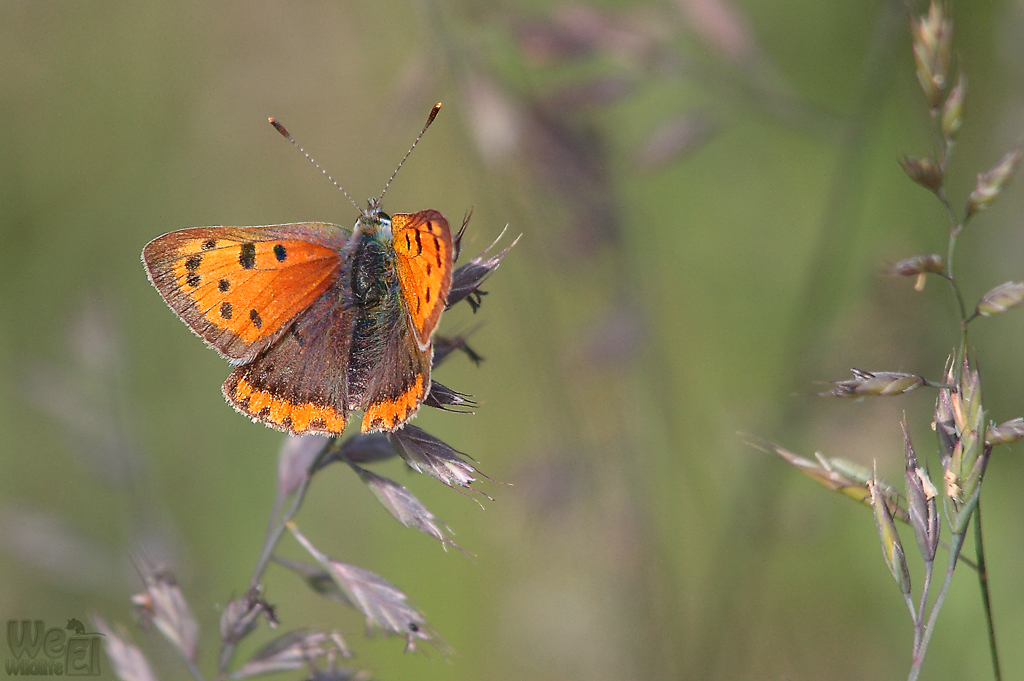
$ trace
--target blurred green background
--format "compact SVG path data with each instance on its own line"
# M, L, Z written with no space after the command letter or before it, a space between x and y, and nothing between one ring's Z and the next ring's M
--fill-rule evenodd
M856 403L806 398L853 366L939 375L956 338L956 314L946 287L879 276L886 262L921 252L945 252L946 222L936 200L903 176L898 157L934 153L935 144L914 71L902 2L739 1L607 2L86 3L0 2L0 286L0 618L42 618L51 626L94 613L129 624L129 596L140 588L129 555L144 556L175 571L203 629L201 667L213 676L219 607L246 588L270 513L281 435L235 414L219 393L230 368L178 321L147 282L138 257L145 242L167 231L198 225L254 225L302 221L355 222L354 208L265 122L276 116L355 198L377 195L436 100L445 108L385 197L387 212L440 209L452 223L474 208L464 254L474 257L506 226L522 239L490 282L479 314L462 305L445 315L442 330L470 332L484 365L453 359L436 377L482 402L475 417L425 410L415 423L478 460L481 470L511 487L483 481L486 509L394 461L374 469L405 484L453 529L472 560L394 522L350 472L335 466L318 478L297 521L307 536L332 557L373 570L404 590L457 652L447 663L436 654L405 656L399 639L363 639L361 615L313 596L295 577L272 565L264 584L284 627L338 628L376 678L515 679L894 679L907 674L912 631L904 604L881 558L870 513L743 444L739 431L761 435L809 457L815 450L877 466L892 481L903 475L900 419L905 411L920 452L933 456L932 392ZM1024 4L962 0L956 3L954 45L969 74L968 113L948 181L954 205L1024 131ZM998 450L988 471L984 506L993 604L1006 678L1024 677L1024 522L1020 446ZM1001 281L1022 278L1024 187L1018 181L961 239L959 274L969 301ZM961 568L939 621L923 679L991 678L977 580ZM992 418L998 422L1024 414L1021 314L979 322L972 337ZM185 678L184 670L157 634L133 632L163 679ZM263 630L246 641L243 657L272 635ZM285 537L282 554L302 559L301 549Z

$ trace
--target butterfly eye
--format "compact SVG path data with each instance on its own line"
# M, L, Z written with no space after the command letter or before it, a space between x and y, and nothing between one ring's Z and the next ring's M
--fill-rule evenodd
M391 216L387 214L382 211L381 211L377 213L379 217L382 221L386 221L390 222L391 220Z

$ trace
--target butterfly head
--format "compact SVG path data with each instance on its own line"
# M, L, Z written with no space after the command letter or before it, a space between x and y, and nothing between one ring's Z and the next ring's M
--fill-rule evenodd
M390 238L391 234L391 216L383 212L380 208L380 198L372 198L368 200L368 207L362 213L356 224L356 232L364 234L375 234L380 233L386 238Z

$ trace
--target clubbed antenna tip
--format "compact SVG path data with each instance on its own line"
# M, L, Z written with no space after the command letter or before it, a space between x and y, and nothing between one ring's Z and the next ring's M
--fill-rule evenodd
M282 124L281 124L275 119L271 117L268 120L274 128L286 138L294 142L291 137L291 136Z
M434 106L428 116L428 119L425 125L424 130L431 124L440 110L443 103L437 102Z

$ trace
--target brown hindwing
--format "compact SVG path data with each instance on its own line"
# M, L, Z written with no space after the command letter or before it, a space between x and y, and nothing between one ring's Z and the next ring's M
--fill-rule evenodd
M242 413L276 428L297 434L314 433L337 435L344 430L348 413L352 407L349 401L347 380L350 333L350 323L345 311L344 296L336 289L329 289L267 350L251 362L237 368L224 383L223 391L229 402Z

